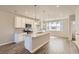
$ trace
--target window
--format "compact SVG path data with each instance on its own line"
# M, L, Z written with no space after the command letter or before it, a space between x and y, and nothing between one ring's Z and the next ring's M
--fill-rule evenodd
M63 29L63 22L61 21L51 21L53 22L48 22L47 25L48 30L53 31L62 31Z

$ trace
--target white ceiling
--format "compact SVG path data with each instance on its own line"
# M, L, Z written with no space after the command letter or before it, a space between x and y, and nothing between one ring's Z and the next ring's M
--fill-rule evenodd
M72 14L74 14L75 10L78 6L70 5L61 5L58 7L55 5L40 5L36 6L36 16L38 19L49 20L53 20L54 19L66 17ZM3 5L5 6L0 6L1 11L2 10L5 10L11 12L19 14L26 16L33 17L34 19L35 15L35 7L32 5L12 5L14 6L10 5L7 6Z

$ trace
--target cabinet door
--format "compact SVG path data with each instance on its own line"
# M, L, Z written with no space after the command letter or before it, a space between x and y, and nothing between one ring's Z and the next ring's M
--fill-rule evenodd
M15 28L21 28L21 24L22 20L21 17L15 17Z
M25 28L25 18L22 18L21 27L24 28Z
M15 33L15 38L14 42L18 43L24 41L24 33Z
M27 19L26 17L25 22L27 24L31 24L31 23L30 19Z

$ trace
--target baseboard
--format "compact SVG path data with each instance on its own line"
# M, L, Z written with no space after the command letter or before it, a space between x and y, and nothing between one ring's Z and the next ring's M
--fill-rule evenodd
M1 46L13 43L15 42L11 41L10 42L2 43L0 45Z

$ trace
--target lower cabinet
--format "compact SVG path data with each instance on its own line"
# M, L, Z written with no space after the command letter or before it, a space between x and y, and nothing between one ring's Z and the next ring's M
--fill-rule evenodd
M15 37L14 42L17 43L24 41L24 33L15 33Z

